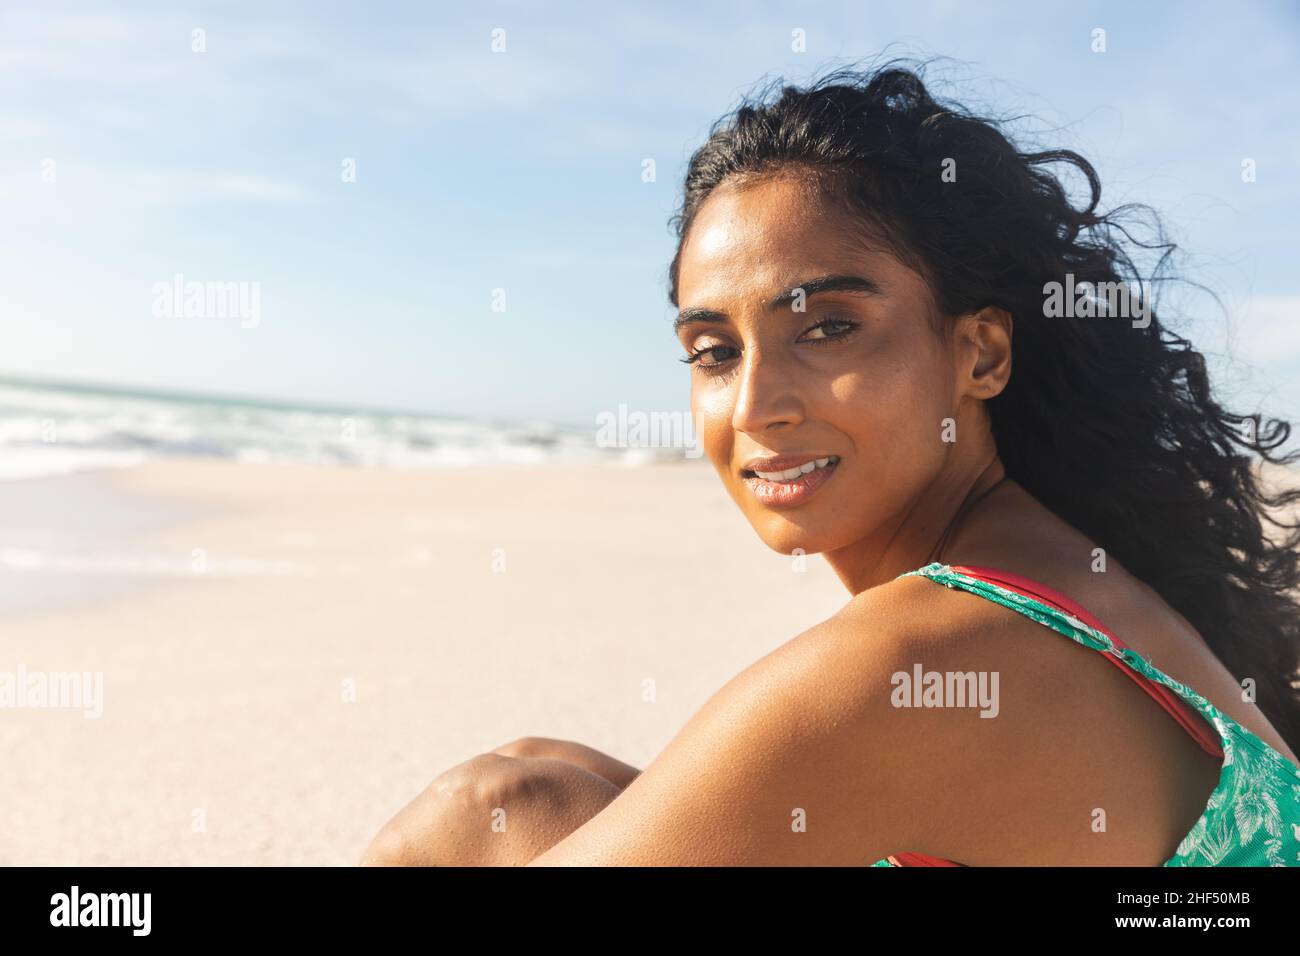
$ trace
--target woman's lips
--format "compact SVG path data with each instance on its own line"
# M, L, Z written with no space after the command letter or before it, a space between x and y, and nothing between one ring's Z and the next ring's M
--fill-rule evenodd
M839 461L832 461L825 466L818 468L791 481L770 481L753 474L748 474L742 479L760 502L768 507L790 507L800 505L819 488L826 483L838 468Z

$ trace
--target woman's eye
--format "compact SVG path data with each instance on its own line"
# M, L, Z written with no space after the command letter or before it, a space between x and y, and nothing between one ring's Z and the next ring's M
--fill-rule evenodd
M739 352L732 346L716 345L693 350L689 356L680 360L689 364L695 364L706 368L721 364L731 356L720 356L716 353Z
M800 340L814 340L834 338L844 334L849 330L856 327L858 323L847 320L831 318L822 321L805 333Z
M822 342L841 339L858 327L860 323L848 319L826 318L805 332L797 341L802 342ZM693 349L688 356L679 360L704 369L712 369L723 365L741 353L737 347L725 345L713 345Z

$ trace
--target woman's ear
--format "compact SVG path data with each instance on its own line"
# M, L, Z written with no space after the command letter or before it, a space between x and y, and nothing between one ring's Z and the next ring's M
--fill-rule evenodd
M964 394L972 398L987 399L998 395L1006 386L1011 373L1013 322L1012 316L1004 308L989 306L963 317L960 326L961 369L967 370L962 382Z

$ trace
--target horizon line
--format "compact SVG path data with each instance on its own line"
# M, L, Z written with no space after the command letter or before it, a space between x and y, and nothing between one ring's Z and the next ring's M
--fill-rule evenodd
M184 400L225 404L240 404L291 411L305 411L433 418L469 423L499 426L520 426L537 423L579 430L590 427L560 420L483 418L414 409L363 404L339 404L313 399L295 399L260 395L201 392L150 385L132 385L122 383L32 376L0 370L0 385L7 384L52 389L95 391L129 397L169 400Z

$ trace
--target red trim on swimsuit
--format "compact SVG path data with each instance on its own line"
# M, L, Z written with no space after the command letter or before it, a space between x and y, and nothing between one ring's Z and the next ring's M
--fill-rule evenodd
M1102 655L1133 680L1181 725L1209 755L1221 760L1225 757L1219 735L1197 711L1171 689L1146 677L1112 654ZM1117 648L1124 650L1127 646L1081 606L1058 592L1042 584L1010 572L978 566L949 565L953 568L969 576L991 581L1027 596L1054 605L1108 636Z
M1104 657L1130 677L1185 729L1205 751L1220 760L1224 758L1221 739L1201 714L1169 688L1144 676L1113 654L1105 653ZM1106 635L1121 651L1129 648L1076 602L1045 585L1011 572L979 566L948 565L953 569L965 575L994 583L1025 596L1053 605ZM888 861L894 866L960 867L966 865L938 857L915 852L901 852L887 856Z
M965 865L938 857L914 852L902 852L889 855L888 860L894 866L964 867Z

